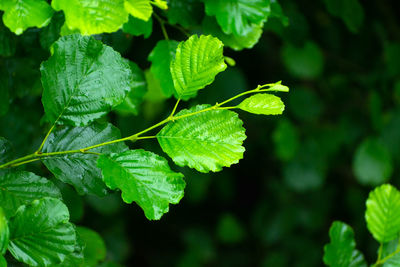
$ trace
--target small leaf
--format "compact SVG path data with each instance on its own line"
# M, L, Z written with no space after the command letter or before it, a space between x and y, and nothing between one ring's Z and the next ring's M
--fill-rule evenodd
M384 184L376 188L370 193L366 203L366 210L365 217L368 229L376 240L383 243L390 241L396 238L400 231L400 192L394 187L388 184Z
M60 124L67 124L77 126L86 124L102 116L121 103L132 86L133 79L131 70L126 60L122 59L119 53L91 37L76 35L69 35L61 38L52 46L53 54L48 60L42 63L41 67L43 90L42 102L48 119L52 122L56 121Z
M3 210L1 206L0 209L0 255L3 255L6 251L8 246L9 240L9 228L8 224L7 219ZM2 266L1 263L0 266Z
M106 256L106 249L105 244L103 240L99 234L92 230L84 227L77 227L76 230L79 237L84 245L84 249L83 250L85 266L96 266L99 262L104 260Z
M222 167L227 167L238 162L243 156L245 150L242 144L246 137L245 130L242 126L243 122L238 117L237 113L227 110L213 110L202 112L192 116L183 118L169 123L157 134L157 138L164 152L168 154L178 166L188 166L202 172L207 172L211 171L216 172L222 170ZM198 105L188 110L186 109L181 111L175 115L176 118L200 111L208 107L207 105Z
M128 203L135 201L143 210L146 216L150 220L159 220L164 213L169 211L169 204L177 204L183 196L185 184L182 174L174 172L171 170L166 159L153 153L139 149L127 151L119 154L101 155L98 160L98 167L102 170L104 182L112 189L121 189L123 200Z
M151 2L154 6L156 6L161 9L165 10L168 9L168 5L166 1L164 0L155 0Z
M107 188L102 179L101 173L96 164L98 156L93 154L74 153L65 155L52 156L42 161L46 166L54 175L58 179L65 183L73 185L79 194L92 194L102 196L107 195ZM59 129L50 134L46 143L43 148L43 152L53 152L73 150L79 149L104 142L120 138L120 133L118 129L110 124L102 124L96 123L89 126L83 127L67 127ZM89 150L92 152L105 153L122 152L128 148L122 143L117 143Z
M180 97L184 97L191 96L199 90L212 83L218 73L224 71L227 67L224 61L223 50L223 43L216 38L202 35L199 37L196 35L192 35L187 41L179 43L178 47L177 47L175 60L172 61L170 68L175 89Z
M76 236L74 226L68 222L69 218L68 208L59 200L52 198L44 198L39 200L34 200L31 204L21 206L10 220L10 239L9 250L16 259L32 266L52 266L63 261L67 255L73 252L76 241Z
M151 5L150 0L125 0L124 3L125 8L132 16L145 21L148 21L151 17L153 10L152 6Z
M356 249L356 244L354 238L354 233L351 227L344 223L339 221L335 221L332 225L329 232L330 239L330 243L324 246L324 256L323 260L326 265L333 267L367 267L367 264L366 264L362 254Z
M129 65L132 71L133 77L133 81L131 85L130 91L127 95L123 102L114 109L121 114L129 114L138 115L140 106L147 91L147 85L145 77L143 71L139 68L137 64L129 60Z
M178 44L178 42L172 40L166 41L168 40L161 40L157 44L149 55L148 60L152 62L150 70L155 78L159 80L161 88L165 96L169 97L176 93L173 82L170 69L171 62L175 59L175 54Z
M242 36L246 35L253 30L253 25L259 25L265 22L270 13L270 5L269 1L261 0L254 0L250 1L246 0L204 0L206 14L210 16L215 16L224 33L228 34L232 33L237 36Z
M36 199L39 199L44 197L61 198L60 190L50 181L46 179L29 172L23 171L15 171L13 172L8 172L4 174L0 174L0 206L3 207L6 216L9 217L13 215L20 205L27 204Z
M3 20L4 24L13 32L18 35L22 34L27 28L32 27L36 27L40 28L45 26L49 23L52 16L54 12L48 3L44 0L2 0L0 3L0 10L4 10Z
M84 1L78 0L52 0L52 7L57 11L63 10L65 15L66 26L70 31L79 30L82 35L89 35L115 32L122 27L122 25L128 21L128 14L124 7L124 0L115 0L111 1L107 0L88 0Z
M126 33L128 33L134 36L138 36L143 35L145 39L146 38L147 38L151 35L153 27L153 21L151 18L147 21L144 21L140 19L136 18L132 16L129 16L129 18L128 22L124 24L122 30Z
M353 170L356 177L358 181L362 184L367 185L371 185L375 186L383 183L387 181L390 177L393 171L392 159L390 154L386 147L380 142L375 139L370 138L365 140L360 144L355 153L353 164Z
M284 104L280 98L276 96L268 94L256 94L247 98L238 105L238 108L248 112L256 114L269 115L273 115L282 114L285 107Z

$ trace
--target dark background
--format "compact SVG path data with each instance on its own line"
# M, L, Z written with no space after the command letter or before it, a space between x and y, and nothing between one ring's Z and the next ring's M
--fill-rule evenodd
M123 204L118 192L103 199L79 196L68 186L61 186L75 223L89 227L99 232L106 241L109 259L131 266L322 266L323 245L329 242L328 231L333 220L341 220L353 226L358 246L369 263L375 260L378 245L367 231L364 218L365 200L373 186L360 183L354 174L353 167L354 156L359 145L368 138L379 140L390 153L394 170L388 182L399 187L400 115L400 5L397 1L360 1L365 16L358 31L351 31L342 19L329 13L323 1L299 0L281 0L280 5L291 23L286 28L276 19L269 20L259 43L252 49L239 52L226 48L224 53L236 60L237 65L218 75L214 84L201 91L198 98L185 103L181 107L202 103L213 104L261 84L280 80L292 90L289 94L279 94L287 105L283 116L263 116L241 113L248 137L245 142L246 152L240 163L219 173L201 174L187 168L172 167L184 173L187 184L185 196L179 204L170 206L170 211L159 221L148 221L139 206ZM40 100L39 64L48 57L48 52L40 48L37 30L30 29L16 40L18 57L13 61L3 57L0 61L16 78L12 82L14 98L8 114L0 118L0 134L11 141L21 156L35 149L46 132L40 123L43 112ZM153 35L148 39L128 36L120 32L99 37L144 69L150 66L147 56L158 40L163 38L158 24L154 20ZM155 123L169 114L176 100L170 99L162 103L144 102L141 115L135 117L110 114L109 118L121 131L124 137ZM143 147L164 156L155 139L137 142L134 147ZM171 39L184 40L185 36L173 27L166 26ZM29 169L43 175L49 175L43 166L32 164Z

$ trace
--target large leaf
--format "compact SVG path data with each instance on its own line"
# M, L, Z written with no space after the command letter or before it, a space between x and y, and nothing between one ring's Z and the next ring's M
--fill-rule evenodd
M354 233L351 227L344 223L339 221L335 221L332 225L329 232L330 239L330 243L324 246L324 256L323 260L326 265L333 267L356 267L367 266L364 259L362 254L356 249L356 244L354 238Z
M171 74L170 67L171 63L175 57L175 53L178 45L178 42L171 40L161 40L157 44L149 55L148 60L152 62L150 70L155 78L159 80L163 92L166 97L169 97L175 93L174 85Z
M0 174L0 206L3 207L6 216L9 217L13 215L20 205L27 204L36 199L39 199L45 197L61 198L60 192L56 186L53 183L46 179L29 172L23 171L15 171L13 172L8 172L4 174Z
M124 0L116 0L112 1L106 0L52 0L52 7L58 11L63 10L65 15L66 23L66 27L70 30L79 30L81 34L87 35L98 34L106 32L114 32L121 28L124 23L128 21L128 14L124 8Z
M398 237L400 230L400 192L394 187L388 184L384 184L376 188L370 193L366 203L366 211L365 218L367 223L367 227L375 239L382 243L390 241Z
M73 185L79 194L92 194L100 196L107 194L107 189L102 179L101 173L96 164L98 156L93 154L74 153L65 155L53 156L43 160L47 168L54 174L56 178L66 183ZM110 124L100 124L96 123L89 126L83 127L67 127L59 129L51 133L43 149L43 152L52 152L73 150L82 148L108 141L120 138L120 134L119 130ZM122 143L113 144L96 148L89 151L100 153L122 152L128 148Z
M8 224L7 219L3 210L1 206L0 209L0 255L4 254L6 251L8 246L9 240L9 228ZM2 266L1 263L0 266Z
M180 97L191 96L199 90L212 83L218 73L224 71L227 67L224 61L223 50L223 43L214 37L201 35L202 36L192 35L187 41L179 43L176 53L175 60L172 61L170 68L175 88Z
M358 147L355 153L353 164L353 170L356 177L358 181L362 184L375 186L383 183L387 181L390 177L393 171L393 168L391 156L387 148L380 142L378 140L369 138L363 141Z
M227 34L231 34L232 33L237 36L242 36L246 35L253 30L254 25L260 25L265 22L270 12L270 5L269 1L261 0L254 0L250 1L246 0L204 0L206 9L206 14L210 16L216 16L216 18L223 31Z
M237 107L248 112L256 114L269 115L273 115L282 114L285 107L284 104L280 98L276 96L268 94L256 94L247 98L241 102Z
M133 77L133 81L130 90L127 95L123 102L114 109L123 114L129 114L138 115L140 106L147 91L147 85L145 77L143 71L139 68L137 64L129 60L129 65L132 71Z
M74 226L69 222L69 214L68 209L60 200L52 198L45 198L33 201L31 204L21 206L16 213L10 220L10 239L9 250L16 259L32 266L52 266L63 261L67 255L73 252L76 241L76 236Z
M131 70L128 63L122 59L119 53L91 37L76 35L71 35L60 38L53 46L53 55L41 65L42 81L44 89L42 99L43 105L48 119L53 122L57 120L58 124L82 125L86 124L102 116L122 102L126 94L131 88L133 79Z
M52 9L48 3L44 0L0 0L0 10L6 11L3 16L3 21L6 26L13 32L18 35L22 34L27 28L32 27L37 27L39 28L45 26L49 23L54 11Z
M174 121L169 123L157 134L157 138L162 148L174 161L178 166L188 166L201 172L218 171L222 170L222 167L227 167L238 162L243 156L245 150L242 144L246 137L245 130L242 126L243 122L238 117L237 113L227 110L212 110L203 112ZM207 105L199 105L187 110L183 110L175 115L178 118L194 112L198 112L208 107Z
M185 184L182 174L174 172L171 170L166 159L153 153L139 149L127 151L119 154L103 155L99 156L98 165L102 172L105 183L112 189L121 189L123 200L128 203L135 201L144 211L147 218L151 220L159 220L164 213L168 212L170 203L177 204L183 196Z

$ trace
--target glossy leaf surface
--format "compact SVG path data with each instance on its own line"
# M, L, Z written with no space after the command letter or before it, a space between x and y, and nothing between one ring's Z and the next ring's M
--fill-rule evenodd
M284 104L280 98L276 96L268 94L256 94L247 98L241 102L238 106L241 109L248 112L256 114L269 115L277 115L282 113L285 107Z
M222 167L228 167L238 162L243 156L245 150L242 144L246 137L245 130L242 126L243 122L238 117L237 113L226 110L211 110L177 120L169 123L157 134L157 138L164 152L168 154L178 166L188 166L202 172L207 172L211 171L216 172L222 170ZM208 107L207 105L199 105L189 109L183 110L176 114L176 118L200 111Z
M143 210L147 218L151 220L159 220L164 213L169 211L169 204L177 204L183 196L185 184L182 173L177 173L171 170L166 159L153 153L141 149L139 150L132 150L117 154L105 155L100 156L98 162L98 167L102 170L103 178L108 187L112 189L121 189L123 200L128 203L135 201Z

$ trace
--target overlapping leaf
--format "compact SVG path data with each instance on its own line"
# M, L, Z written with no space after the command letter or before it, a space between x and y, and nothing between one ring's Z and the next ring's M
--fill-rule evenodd
M107 188L102 180L101 171L97 168L96 163L98 156L93 154L75 153L65 155L53 156L43 160L47 168L54 174L56 178L66 183L73 185L79 194L92 194L100 196L104 196L107 192ZM67 127L59 129L51 133L43 149L43 152L52 152L73 150L82 148L108 141L120 138L120 134L119 130L110 124L100 124L96 123L89 126L83 127ZM122 142L92 149L91 152L104 153L122 152L128 148Z
M202 0L205 2L206 14L210 16L215 16L224 33L228 34L232 33L237 36L244 36L253 31L255 25L260 25L265 22L270 12L270 5L269 1L261 0L255 0L251 1L245 0Z
M132 16L129 16L129 18L128 22L124 24L122 30L126 33L128 33L134 36L138 36L143 35L145 39L146 38L147 38L151 35L153 27L153 21L151 18L147 21L144 21L140 19L136 18Z
M10 220L10 237L9 250L16 259L32 266L52 266L63 261L67 255L73 252L76 241L76 236L74 226L69 222L69 214L68 209L60 200L52 198L45 198L33 201L31 204L21 206L16 213Z
M245 150L242 144L246 137L245 130L242 126L242 122L236 113L228 110L212 110L203 112L190 116L179 119L180 116L186 116L191 113L198 112L208 107L207 105L199 105L187 110L183 110L176 114L176 121L168 123L156 136L162 148L174 161L178 166L188 166L201 172L218 171L222 170L222 167L227 167L238 162L243 156Z
M3 18L4 24L13 32L18 35L22 34L27 28L32 27L38 27L38 28L46 26L50 21L51 17L54 12L48 3L44 0L2 0L0 3L0 10L5 11Z
M112 189L121 189L123 200L128 203L135 201L143 210L147 218L151 220L159 220L164 213L169 211L169 204L177 204L183 196L185 184L182 173L177 173L171 170L166 159L153 153L139 149L127 151L119 154L101 155L98 161L98 167L102 169L103 178L108 187Z
M218 73L224 71L227 67L224 61L223 50L223 43L217 39L211 36L206 36L202 35L199 37L196 35L192 35L188 40L179 44L176 51L175 60L172 61L170 68L175 88L180 97L186 97L194 94L199 90L212 83Z
M167 14L168 22L172 24L179 24L185 27L195 26L199 25L204 14L200 0L170 0Z
M114 32L121 28L124 23L128 21L128 14L124 7L124 0L112 0L114 1L106 0L52 0L52 7L58 11L63 10L65 15L66 23L66 27L72 30L79 30L81 34L87 35L98 34L106 32Z
M85 262L84 266L97 266L99 262L105 259L106 255L106 249L105 244L103 240L99 234L92 230L84 227L77 227L76 229L80 239L84 245L83 253L84 255L84 262Z
M248 112L256 114L269 115L277 115L282 113L285 107L283 102L279 97L269 94L256 94L249 97L242 101L237 107Z
M366 203L366 212L365 217L368 229L376 240L383 243L395 239L398 235L400 231L400 192L394 187L388 184L383 185L378 187L370 193Z
M329 244L325 245L324 250L324 257L323 259L325 264L332 267L365 267L367 266L364 259L362 254L356 249L356 244L354 238L354 233L351 227L344 223L337 221L335 221L332 225L329 232L330 240Z
M80 125L84 125L102 116L121 103L132 86L133 77L131 71L127 62L121 58L120 54L91 37L76 35L71 35L60 38L53 46L53 55L41 65L42 81L44 89L42 99L47 118L52 122L56 121L60 124Z
M160 85L165 96L169 97L175 93L176 94L171 74L170 67L171 63L175 57L175 53L178 45L178 42L171 40L163 40L159 41L148 57L148 60L152 62L151 68L150 69L155 78L160 81Z
M29 172L23 171L11 171L0 175L0 206L3 207L6 216L9 217L13 215L20 205L27 204L36 199L39 199L44 197L61 198L60 192L56 186L53 183L46 179Z

